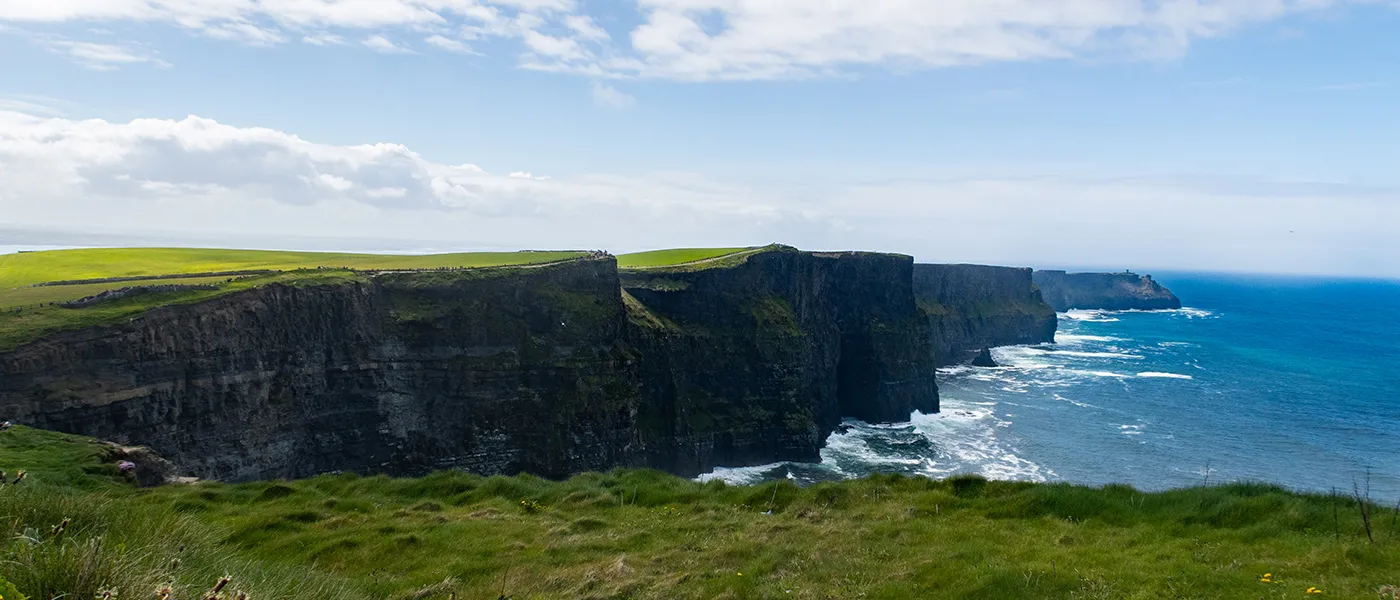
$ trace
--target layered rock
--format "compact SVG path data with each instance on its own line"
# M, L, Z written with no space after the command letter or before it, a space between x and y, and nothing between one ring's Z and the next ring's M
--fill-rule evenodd
M1043 300L1033 281L1031 269L974 265L916 264L913 269L913 291L920 309L929 321L929 340L939 366L970 363L985 350L992 347L1053 342L1057 324L1056 312ZM981 362L985 365L990 359L989 355Z
M1074 309L1127 310L1145 310L1178 309L1182 306L1177 296L1147 275L1140 275L1129 272L1119 273L1068 273L1064 271L1049 270L1034 272L1034 281L1040 287L1043 297L1056 310L1062 312Z
M926 325L913 304L909 257L855 254L825 255L783 250L752 255L741 264L701 271L629 276L625 294L614 259L606 256L547 266L418 273L387 273L346 283L307 285L273 284L192 304L161 307L129 321L53 335L0 354L0 419L150 447L195 476L228 480L302 477L335 470L411 474L451 467L484 474L526 472L552 477L619 466L649 466L691 476L720 465L739 466L783 459L812 459L842 417L903 421L911 411L938 409Z

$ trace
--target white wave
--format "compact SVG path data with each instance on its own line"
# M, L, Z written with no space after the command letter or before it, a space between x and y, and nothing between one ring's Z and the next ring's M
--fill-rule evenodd
M1086 322L1116 322L1120 320L1111 316L1112 311L1096 310L1087 310L1075 309L1062 313L1058 313L1058 316L1063 319Z
M828 462L829 455L843 455L843 458L865 465L885 465L889 466L912 465L920 465L924 463L924 459L883 455L874 451L861 433L857 431L850 431L845 434L839 434L829 437L827 445L822 449L823 462Z
M1145 428L1145 425L1120 425L1119 428L1122 435L1142 435Z
M1187 342L1160 342L1158 345L1162 347L1193 347L1198 346L1198 344Z
M767 474L784 467L785 463L773 463L767 465L731 468L725 467L717 467L712 472L699 475L694 481L703 483L715 480L719 480L731 485L748 485L765 480Z
M1127 341L1122 338L1107 336L1087 335L1064 333L1056 333L1055 340L1057 344L1070 345L1075 345L1093 342L1106 342Z
M1137 377L1144 378L1166 378L1191 380L1195 377L1188 375L1159 372L1142 372L1137 374Z
M1033 354L1056 356L1062 356L1076 358L1106 358L1140 360L1144 356L1120 352L1098 352L1042 349L1038 348L1028 348L1028 351Z
M944 367L937 369L937 374L944 376L957 376L975 372L977 368L967 365L956 365L954 366Z
M1087 403L1081 402L1062 396L1059 394L1053 394L1053 398L1059 401L1066 402L1072 405L1083 408L1097 408L1099 407Z
M934 460L923 470L927 476L942 477L962 473L978 473L989 479L1039 481L1057 477L1054 472L1019 456L1015 448L1007 445L998 438L998 430L1008 427L1011 423L996 417L993 407L980 404L965 403L950 399L944 403L944 411L935 415L915 414L912 422L918 431L936 443L952 460Z
M1132 377L1132 375L1122 374L1106 371L1098 371L1080 370L1068 369L1063 372L1070 375L1085 377L1127 379Z

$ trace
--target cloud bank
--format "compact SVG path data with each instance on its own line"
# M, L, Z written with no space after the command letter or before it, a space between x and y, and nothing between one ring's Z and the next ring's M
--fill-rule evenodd
M217 39L262 46L301 42L324 45L334 40L361 39L370 50L405 51L394 39L422 39L422 48L463 54L479 40L504 41L523 67L611 78L654 78L680 80L744 80L816 77L842 73L858 67L925 68L995 62L1092 57L1156 57L1181 55L1195 41L1217 37L1243 27L1289 17L1359 6L1398 6L1387 0L636 0L626 3L584 3L574 0L382 0L349 2L332 0L48 0L41 2L0 2L0 22L34 25L79 22L150 22L167 24ZM608 6L613 12L588 11L596 6Z
M1314 182L1269 182L1199 178L1147 179L980 178L856 183L792 181L761 184L720 180L691 173L655 173L643 176L590 174L556 177L522 171L496 175L471 164L439 164L401 145L386 143L345 146L321 144L271 129L234 127L192 116L181 120L139 119L127 123L51 118L0 110L0 227L116 234L161 233L225 240L239 236L294 239L310 237L417 240L434 247L595 248L624 251L661 247L748 245L777 241L814 249L871 249L910 253L922 260L1044 266L1092 266L1400 276L1400 190Z

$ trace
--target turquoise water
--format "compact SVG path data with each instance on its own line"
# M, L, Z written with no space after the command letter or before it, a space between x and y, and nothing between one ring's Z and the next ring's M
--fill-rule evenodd
M1126 312L1076 311L1061 315L1056 344L996 349L999 368L959 367L942 371L943 412L936 415L914 415L910 423L882 426L851 422L829 439L821 465L786 464L720 470L709 476L748 482L781 476L809 482L888 471L935 476L975 472L992 478L1093 484L1124 483L1152 490L1210 482L1260 480L1306 490L1346 490L1368 483L1374 497L1392 502L1400 496L1400 282L1166 274L1156 276L1191 307L1177 311Z

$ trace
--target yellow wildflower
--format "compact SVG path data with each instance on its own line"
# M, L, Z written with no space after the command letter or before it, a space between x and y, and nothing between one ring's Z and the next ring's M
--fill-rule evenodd
M1306 592L1308 594L1322 594L1323 592L1319 589L1315 587L1309 587Z

